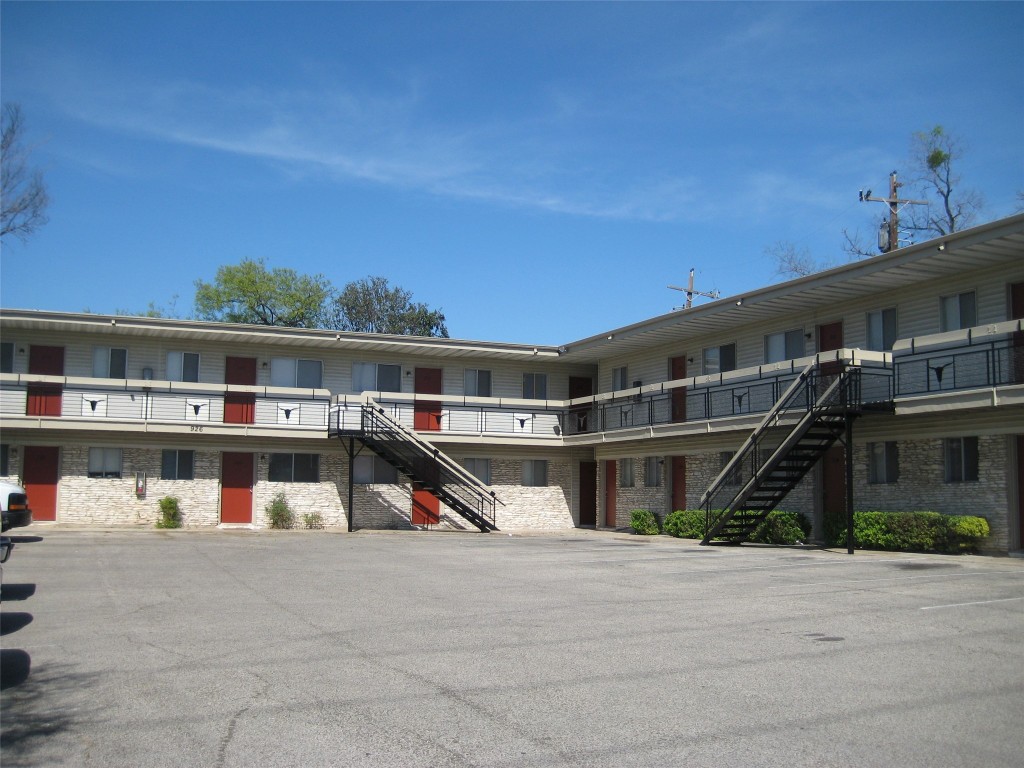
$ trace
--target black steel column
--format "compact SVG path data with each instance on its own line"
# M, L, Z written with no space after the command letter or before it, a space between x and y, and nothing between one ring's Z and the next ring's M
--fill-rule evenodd
M845 439L846 490L847 536L847 554L854 554L854 512L853 475L853 451L852 434L853 416L847 412L845 416Z
M354 446L354 437L350 436L348 450L349 461L348 472L348 532L353 532L354 528L354 474L353 476L355 451Z

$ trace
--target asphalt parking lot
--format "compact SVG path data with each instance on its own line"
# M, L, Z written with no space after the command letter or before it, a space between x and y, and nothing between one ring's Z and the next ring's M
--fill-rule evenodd
M34 526L19 531L21 540L3 571L3 676L0 763L9 766L796 766L1019 766L1024 763L1024 560L765 548L702 548L694 542L589 531L542 536L412 533L82 531Z

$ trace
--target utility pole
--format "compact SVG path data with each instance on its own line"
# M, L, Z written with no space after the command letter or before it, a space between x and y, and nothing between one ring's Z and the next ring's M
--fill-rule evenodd
M900 206L911 205L927 205L929 201L904 199L898 199L898 189L904 185L897 181L897 173L894 169L889 176L889 196L885 198L872 197L870 189L865 193L862 189L859 193L859 201L864 202L868 201L886 203L889 207L889 216L887 224L884 219L879 229L878 244L880 252L886 253L899 248L899 221L898 217Z
M666 286L670 289L680 291L686 293L686 301L684 309L688 309L692 307L692 300L694 295L715 299L719 298L720 294L716 289L711 292L702 292L694 289L694 277L695 271L692 267L689 273L688 287L684 288L672 285Z

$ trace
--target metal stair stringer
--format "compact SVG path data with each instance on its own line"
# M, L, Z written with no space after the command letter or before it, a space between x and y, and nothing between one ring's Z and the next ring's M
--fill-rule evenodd
M747 540L761 522L801 480L845 431L848 419L858 413L851 405L852 385L860 372L856 369L843 369L819 395L817 391L825 382L820 376L816 364L811 364L791 386L708 489L701 502L707 514L708 528L702 544L738 544ZM779 445L762 461L760 446L769 429L778 425L781 415L797 409L807 409ZM722 508L712 523L716 498L727 492L726 479L749 459L752 468L751 476Z

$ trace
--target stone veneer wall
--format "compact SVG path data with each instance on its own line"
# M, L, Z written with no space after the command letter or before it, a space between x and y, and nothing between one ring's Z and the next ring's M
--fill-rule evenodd
M335 482L333 478L341 477L342 467L347 468L347 457L342 454L320 454L320 482L315 483L271 482L267 479L269 468L269 454L257 454L256 482L253 492L253 525L258 528L268 528L269 524L266 508L278 493L283 493L288 504L294 515L296 528L304 528L303 515L319 513L325 526L330 528L348 527L342 500L342 493L347 502L347 485Z
M631 525L631 512L636 509L643 509L652 512L658 519L663 521L667 513L672 510L667 510L668 500L665 479L664 464L662 468L662 474L658 486L646 486L646 461L644 457L634 457L634 485L630 487L616 487L616 527L622 527ZM617 472L620 472L621 460L616 463Z

